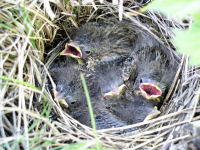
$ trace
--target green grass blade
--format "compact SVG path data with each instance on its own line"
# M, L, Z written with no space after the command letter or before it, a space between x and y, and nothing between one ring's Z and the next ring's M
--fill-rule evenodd
M85 93L88 106L91 119L91 122L95 137L97 149L100 150L100 148L97 132L95 122L94 115L92 107L90 98L86 82L83 74L81 74L81 78L83 86Z
M8 26L4 24L1 24L0 22L0 27L7 29L14 33L18 34L18 33L15 29L11 28Z
M0 76L0 79L14 82L15 83L17 83L31 88L35 90L40 91L40 90L31 84L26 82L15 79L7 77L8 76Z

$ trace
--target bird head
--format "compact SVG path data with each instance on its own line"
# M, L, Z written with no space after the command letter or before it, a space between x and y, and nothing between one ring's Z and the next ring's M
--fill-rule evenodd
M61 55L63 55L74 58L80 63L78 64L82 64L82 60L87 60L91 53L91 49L88 45L87 47L87 44L80 44L80 42L72 41L68 42L70 43L66 43L65 48L60 54Z
M139 93L144 97L147 99L155 100L159 102L160 101L161 101L166 94L168 88L171 83L171 81L173 78L174 73L173 72L170 68L171 68L168 63L163 60L167 60L166 59L163 54L163 56L159 55L159 51L153 50L155 51L148 51L148 49L145 55L145 56L140 55L138 61L138 76L136 80L138 82L135 84L137 89L138 87L139 89Z
M66 107L75 107L79 104L81 103L81 99L83 97L84 97L83 92L82 86L79 75L80 74L79 70L78 65L75 61L70 59L66 59L65 62L59 62L61 61L56 62L50 67L49 71L55 84L53 88L52 86L51 89L53 89L54 94L54 98L56 99L62 104ZM81 96L82 96L81 98L80 97Z
M78 89L77 87L73 86L71 86L72 83L65 81L59 81L58 83L57 81L56 90L56 94L54 94L55 98L56 99L62 104L65 106L70 107L76 107L80 102L78 95L79 95L83 94L81 93L82 89Z

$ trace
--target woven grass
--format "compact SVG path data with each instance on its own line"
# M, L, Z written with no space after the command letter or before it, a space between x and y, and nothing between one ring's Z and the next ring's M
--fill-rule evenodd
M200 73L199 68L194 66L189 67L187 57L178 55L171 40L174 36L170 28L181 28L181 25L157 13L149 11L144 14L139 13L138 5L143 5L132 1L121 1L116 5L110 2L88 1L78 2L73 0L69 1L46 0L42 1L39 0L22 2L18 1L2 0L0 3L0 50L0 115L0 147L4 149L42 149L63 148L76 149L80 148L85 149L97 146L93 130L86 126L81 124L66 113L60 105L58 101L54 99L47 87L48 78L55 88L55 85L48 71L49 64L57 57L58 53L54 51L53 47L59 46L61 41L65 39L69 39L68 34L72 28L76 28L81 24L96 19L104 19L110 16L114 16L120 19L127 18L139 25L143 29L150 33L160 42L165 44L168 48L167 53L174 57L180 64L173 82L161 110L162 112L160 116L152 120L124 127L100 130L98 132L98 140L102 149L166 149L171 147L179 141L188 141L194 137L192 133L185 132L185 126L194 122L200 119L199 115L200 109L198 105L200 91L199 80ZM110 132L135 127L141 127L132 133L121 134L119 135L111 134ZM141 23L141 18L151 22L151 29ZM65 37L60 33L65 32ZM124 2L124 7L121 6Z

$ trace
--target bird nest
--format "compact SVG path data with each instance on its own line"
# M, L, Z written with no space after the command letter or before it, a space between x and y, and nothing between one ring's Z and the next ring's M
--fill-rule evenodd
M95 147L99 144L101 148L110 149L156 149L160 148L167 149L178 149L179 145L186 148L190 147L195 135L195 123L200 119L199 115L200 109L198 105L200 91L199 86L199 77L200 73L198 67L189 67L188 62L188 57L184 56L178 55L172 42L173 33L171 32L171 28L182 28L182 26L174 21L169 19L158 13L148 11L143 14L139 13L139 8L145 4L145 1L124 1L124 8L121 4L117 5L106 1L102 3L98 1L84 1L80 3L76 1L67 2L67 3L52 0L51 3L48 1L27 1L23 3L19 2L2 0L0 3L1 11L1 43L0 62L1 66L0 73L1 84L0 129L0 144L2 148L10 149L45 148L61 148L66 147L70 149L87 148ZM50 81L54 88L55 86L54 82L47 68L58 55L57 47L63 43L62 41L70 38L67 33L79 25L92 20L105 19L112 16L122 19L122 16L135 24L153 36L159 42L165 45L167 49L164 53L177 61L179 65L172 84L161 108L161 114L154 119L122 127L98 130L96 136L92 129L80 123L67 114L58 101L54 98L48 88L47 82ZM111 131L118 131L138 127L135 131L122 134L115 134ZM148 23L148 27L143 24L144 19Z

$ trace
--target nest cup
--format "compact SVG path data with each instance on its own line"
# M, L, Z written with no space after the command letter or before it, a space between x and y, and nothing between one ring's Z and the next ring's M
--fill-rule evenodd
M173 34L170 28L173 25L174 28L183 28L174 21L168 19L164 16L160 14L153 12L148 11L144 14L139 14L135 16L130 16L124 13L125 19L127 19L138 25L142 30L145 30L151 34L156 39L166 47L164 52L160 52L166 54L169 59L174 60L178 64L177 71L172 84L165 98L164 97L164 102L161 108L161 114L157 118L147 121L136 124L126 126L117 128L104 129L97 132L98 133L99 141L103 147L118 148L135 148L133 149L142 148L150 148L169 147L179 140L179 138L185 138L188 136L183 134L182 128L194 117L195 105L198 99L197 97L198 95L194 93L187 93L188 88L183 88L188 82L189 77L193 82L199 79L194 77L195 71L188 73L190 69L188 66L188 59L177 54L173 45L171 38ZM68 130L75 130L74 134L78 135L78 138L81 134L79 133L86 134L88 137L84 140L88 139L93 138L94 134L92 130L86 126L81 124L66 114L65 115L68 119L70 126ZM102 14L91 15L90 18L84 18L83 22L79 22L79 25L84 24L86 20L86 22L103 19L105 20L114 17L118 18L118 13L111 13L110 15ZM132 128L136 128L138 129L131 133L116 135L118 136L112 134L125 130ZM193 97L193 99L189 100L185 103L182 97L185 92L185 97ZM198 85L194 83L193 88L198 92ZM99 8L103 11L110 11L106 8ZM178 128L179 132L176 136L174 133ZM172 138L174 142L166 142L171 140L172 140ZM152 28L148 29L147 24ZM80 132L76 133L77 129Z
M5 71L1 71L1 79L2 83L7 83L1 85L1 91L2 101L0 109L1 110L0 125L2 137L10 142L16 141L20 143L16 145L16 149L24 149L45 143L44 139L52 142L47 143L50 148L60 146L65 146L73 143L84 144L79 146L85 148L95 147L98 142L101 148L110 149L159 149L188 148L199 130L195 129L196 123L199 119L200 108L198 104L200 91L199 88L199 67L189 67L188 62L188 57L177 54L176 49L172 41L173 34L170 28L182 28L182 26L174 21L167 18L159 13L148 11L142 14L138 11L141 6L145 5L148 1L124 1L124 11L121 10L121 5L117 5L106 1L102 3L96 1L86 4L73 1L65 5L56 2L48 5L53 9L46 12L49 15L42 15L38 12L43 12L42 7L38 11L33 19L33 23L40 23L44 25L41 31L37 26L33 26L36 35L43 38L35 38L35 45L31 38L28 40L23 36L17 36L13 34L6 34L9 30L5 28L5 37L2 41L2 52L0 58L0 63ZM153 36L158 42L162 43L167 48L162 52L178 64L177 72L160 109L162 114L151 120L122 127L98 130L96 139L93 129L86 126L71 117L54 97L54 92L49 90L49 86L56 89L56 85L48 71L50 64L56 60L60 52L58 48L63 46L65 42L70 40L68 33L78 26L87 22L99 20L105 20L111 17L119 19L128 19ZM132 128L137 128L135 131L122 134L115 134L115 132L131 129ZM2 140L3 147L10 149L13 143L8 143ZM35 145L31 145L30 141L37 137L38 141ZM24 6L20 4L15 8L18 12ZM52 14L58 14L60 18L56 20ZM30 10L34 11L33 5L25 4L30 6ZM14 8L15 4L9 4ZM23 33L29 33L28 31L24 31ZM11 8L3 8L9 10ZM44 7L48 6L45 3ZM25 35L30 37L30 34ZM9 75L9 78L4 77ZM26 11L21 12L26 13Z

